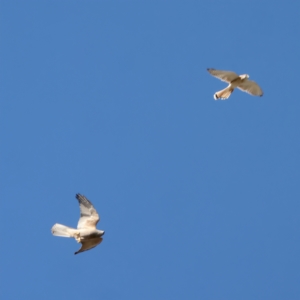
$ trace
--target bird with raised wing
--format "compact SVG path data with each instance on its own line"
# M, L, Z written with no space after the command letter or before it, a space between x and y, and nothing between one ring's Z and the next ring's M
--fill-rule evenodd
M216 70L208 67L207 71L213 76L229 84L226 88L222 90L215 93L214 95L214 99L217 100L219 99L224 100L228 99L231 94L234 90L236 88L237 88L254 96L263 96L263 92L259 85L254 81L250 80L248 80L249 76L248 74L238 75L235 72L229 71Z
M102 242L102 236L106 233L102 230L95 229L100 218L92 203L84 196L76 193L76 197L79 203L80 211L80 217L78 222L77 229L66 226L65 225L57 224L54 225L51 230L54 236L67 237L74 237L78 243L82 243L81 247L75 254L92 249Z

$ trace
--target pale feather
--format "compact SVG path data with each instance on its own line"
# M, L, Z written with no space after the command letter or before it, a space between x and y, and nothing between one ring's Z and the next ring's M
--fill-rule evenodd
M234 72L230 71L218 70L212 68L208 68L207 71L213 76L225 82L229 83L238 77L238 75Z
M81 243L82 245L80 249L76 252L74 253L76 254L89 250L95 247L101 243L103 239L101 237L97 237L92 239L82 241Z
M100 218L97 212L92 204L85 196L78 194L77 193L76 197L79 203L80 209L80 218L78 222L77 228L79 229L90 228L96 229L96 226Z
M67 237L74 237L77 233L78 235L78 230L61 224L56 223L52 228L51 231L54 236Z
M240 83L237 87L239 89L252 95L257 96L262 96L263 94L263 92L259 85L254 81L246 79Z

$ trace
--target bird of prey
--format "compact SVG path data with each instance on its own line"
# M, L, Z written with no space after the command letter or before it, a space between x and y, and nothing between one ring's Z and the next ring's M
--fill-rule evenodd
M228 83L229 85L224 89L215 93L214 96L215 101L219 99L223 100L228 99L231 94L234 90L236 88L255 96L260 96L264 95L262 90L256 82L249 80L248 81L249 76L248 74L238 75L235 73L231 71L227 71L217 70L210 68L206 70L213 76L218 78L223 81Z
M57 224L54 225L51 230L54 236L69 237L74 237L78 243L82 243L81 247L75 254L92 249L102 242L102 237L105 232L101 230L96 229L96 226L100 218L97 212L90 201L84 196L76 193L76 197L79 203L80 209L80 217L78 222L77 229L66 226L65 225Z

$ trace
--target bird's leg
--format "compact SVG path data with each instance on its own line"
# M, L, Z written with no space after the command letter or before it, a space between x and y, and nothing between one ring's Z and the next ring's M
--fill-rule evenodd
M76 233L75 232L74 237L79 244L81 242L80 233Z

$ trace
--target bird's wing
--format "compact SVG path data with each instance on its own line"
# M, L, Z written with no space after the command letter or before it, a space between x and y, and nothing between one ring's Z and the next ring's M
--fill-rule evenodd
M225 82L230 83L239 76L234 72L230 71L217 70L212 68L208 68L207 71L213 76L220 79L221 80Z
M263 92L259 85L255 82L250 80L245 79L247 80L242 81L237 87L239 89L252 95L257 96L262 96L263 94Z
M86 240L81 242L82 245L80 249L76 252L74 253L76 254L89 250L95 247L100 244L103 240L103 238L99 237L97 237L92 239Z
M76 197L79 203L80 209L80 218L78 222L77 228L80 229L90 228L91 229L95 229L97 224L100 219L100 218L97 212L90 201L84 196L76 193Z

